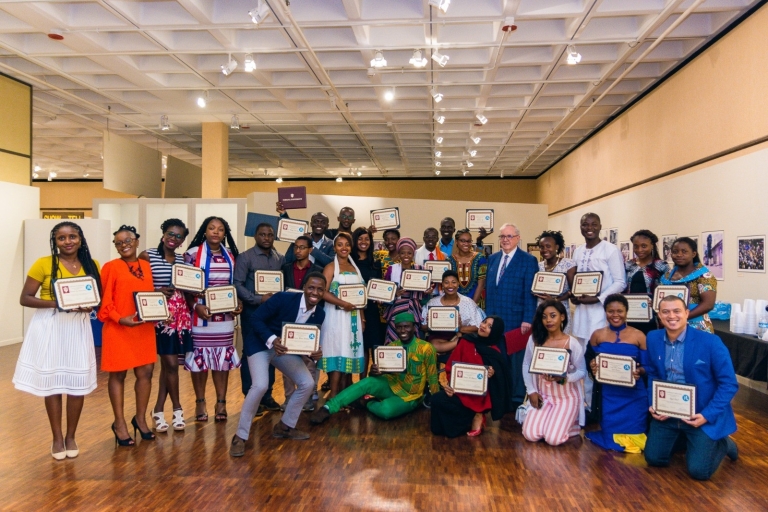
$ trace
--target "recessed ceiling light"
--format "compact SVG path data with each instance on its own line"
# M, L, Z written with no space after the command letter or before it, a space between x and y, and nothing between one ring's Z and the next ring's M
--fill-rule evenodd
M239 118L237 114L233 115L231 119L230 128L234 130L239 130L240 128Z
M376 50L374 58L370 62L371 68L381 68L387 66L387 61L383 56L383 52Z
M225 76L229 76L238 66L238 62L229 55L228 62L220 67L222 72Z
M271 13L270 9L268 4L262 0L260 0L257 7L248 12L248 14L251 18L252 22L257 25L264 21Z
M445 13L448 10L450 3L451 0L429 0L429 5L435 7L439 9Z
M432 96L435 102L436 103L437 103L441 102L443 98L443 94L442 94L438 92L436 87L433 87L431 93Z
M206 107L209 95L208 96L208 91L205 91L205 92L198 96L196 101L198 106L201 108L205 108Z
M582 58L581 54L577 52L574 45L569 45L567 48L568 55L567 58L567 64L571 65L575 65L579 63Z
M245 55L244 60L244 70L247 72L252 72L256 69L256 65L252 55L251 53Z
M471 139L475 144L479 144L482 139L479 137L471 137Z
M448 62L449 58L449 56L442 54L438 53L440 52L435 51L432 56L432 60L434 60L441 67L445 67Z
M445 121L445 117L441 115L437 114L434 115L433 119L440 124L443 124Z
M386 91L384 95L384 99L389 102L393 101L395 97L395 93L394 88Z
M428 61L422 54L422 50L417 49L413 51L412 57L409 61L410 64L417 68L422 68L426 66Z
M161 131L166 131L170 130L171 126L170 128L169 120L167 115L161 115L160 122L160 126Z
M478 121L484 125L488 122L487 118L483 115L481 114L477 114L476 117Z

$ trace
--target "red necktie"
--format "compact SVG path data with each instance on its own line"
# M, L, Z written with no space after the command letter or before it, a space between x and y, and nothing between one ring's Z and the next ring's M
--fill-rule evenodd
M435 259L435 258L432 252L430 252L429 255L428 260L430 261L434 261Z

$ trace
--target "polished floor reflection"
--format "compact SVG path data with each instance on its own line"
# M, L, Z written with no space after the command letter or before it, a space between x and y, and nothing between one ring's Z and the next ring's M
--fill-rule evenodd
M11 381L20 345L0 347L0 394L3 398L0 427L0 510L309 510L313 512L328 510L412 511L421 510L738 510L742 512L768 509L768 396L743 388L735 401L741 459L735 463L726 460L710 482L696 482L687 477L681 455L670 469L648 469L641 455L625 455L602 451L579 437L558 448L526 442L512 417L490 425L482 437L447 440L429 434L429 412L423 408L404 418L384 423L362 411L338 414L319 427L310 427L305 413L298 426L311 431L309 441L284 441L271 438L271 428L280 415L271 413L254 422L245 457L233 460L228 454L229 441L235 431L242 401L239 372L232 372L228 398L229 422L213 423L214 388L208 383L208 423L189 421L193 416L194 397L188 374L182 374L182 399L189 425L183 433L158 434L156 442L138 441L135 448L115 448L110 426L112 416L106 390L106 374L100 373L98 390L87 396L78 434L81 455L76 459L57 462L49 456L50 434L42 399L14 390ZM126 416L132 416L133 392L126 394ZM132 391L133 377L129 377L125 388ZM281 390L274 394L281 401Z

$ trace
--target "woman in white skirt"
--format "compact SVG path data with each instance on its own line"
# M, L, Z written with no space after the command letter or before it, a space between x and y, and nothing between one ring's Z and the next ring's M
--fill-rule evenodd
M28 328L20 353L13 379L16 388L44 398L46 409L53 435L51 454L57 460L77 457L79 451L75 439L75 433L84 402L84 396L96 388L96 360L90 320L90 307L63 312L58 309L52 286L57 279L88 275L93 277L100 288L99 263L92 259L86 240L80 227L73 222L62 222L53 227L50 237L51 255L38 259L30 269L20 297L20 305L37 310ZM66 437L62 433L63 395L67 395L67 424ZM40 297L36 297L39 289Z

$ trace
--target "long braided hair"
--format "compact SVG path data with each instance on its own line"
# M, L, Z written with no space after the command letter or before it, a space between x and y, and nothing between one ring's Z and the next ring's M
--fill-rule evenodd
M205 233L210 222L214 220L220 221L223 225L225 229L225 239L221 244L228 248L235 258L238 256L239 252L231 232L230 227L226 220L220 217L210 216L203 221L188 248L188 250L201 245L205 240Z
M50 292L54 297L54 282L60 277L58 250L56 243L56 234L62 227L69 227L75 229L78 233L81 243L77 253L78 259L86 275L93 277L96 281L100 293L101 295L101 283L99 270L91 255L86 239L81 228L78 224L68 221L57 223L50 232L50 244L52 260Z
M652 231L645 229L637 231L631 236L630 241L633 242L635 237L644 237L649 239L652 245L652 257L653 261L661 260L662 259L659 253L658 246L659 238Z
M171 218L164 221L161 225L161 231L163 235L172 227L178 227L182 229L185 239L189 234L189 230L184 223L184 222L179 219L175 218ZM162 235L157 249L157 250L161 257L164 257L164 247Z

